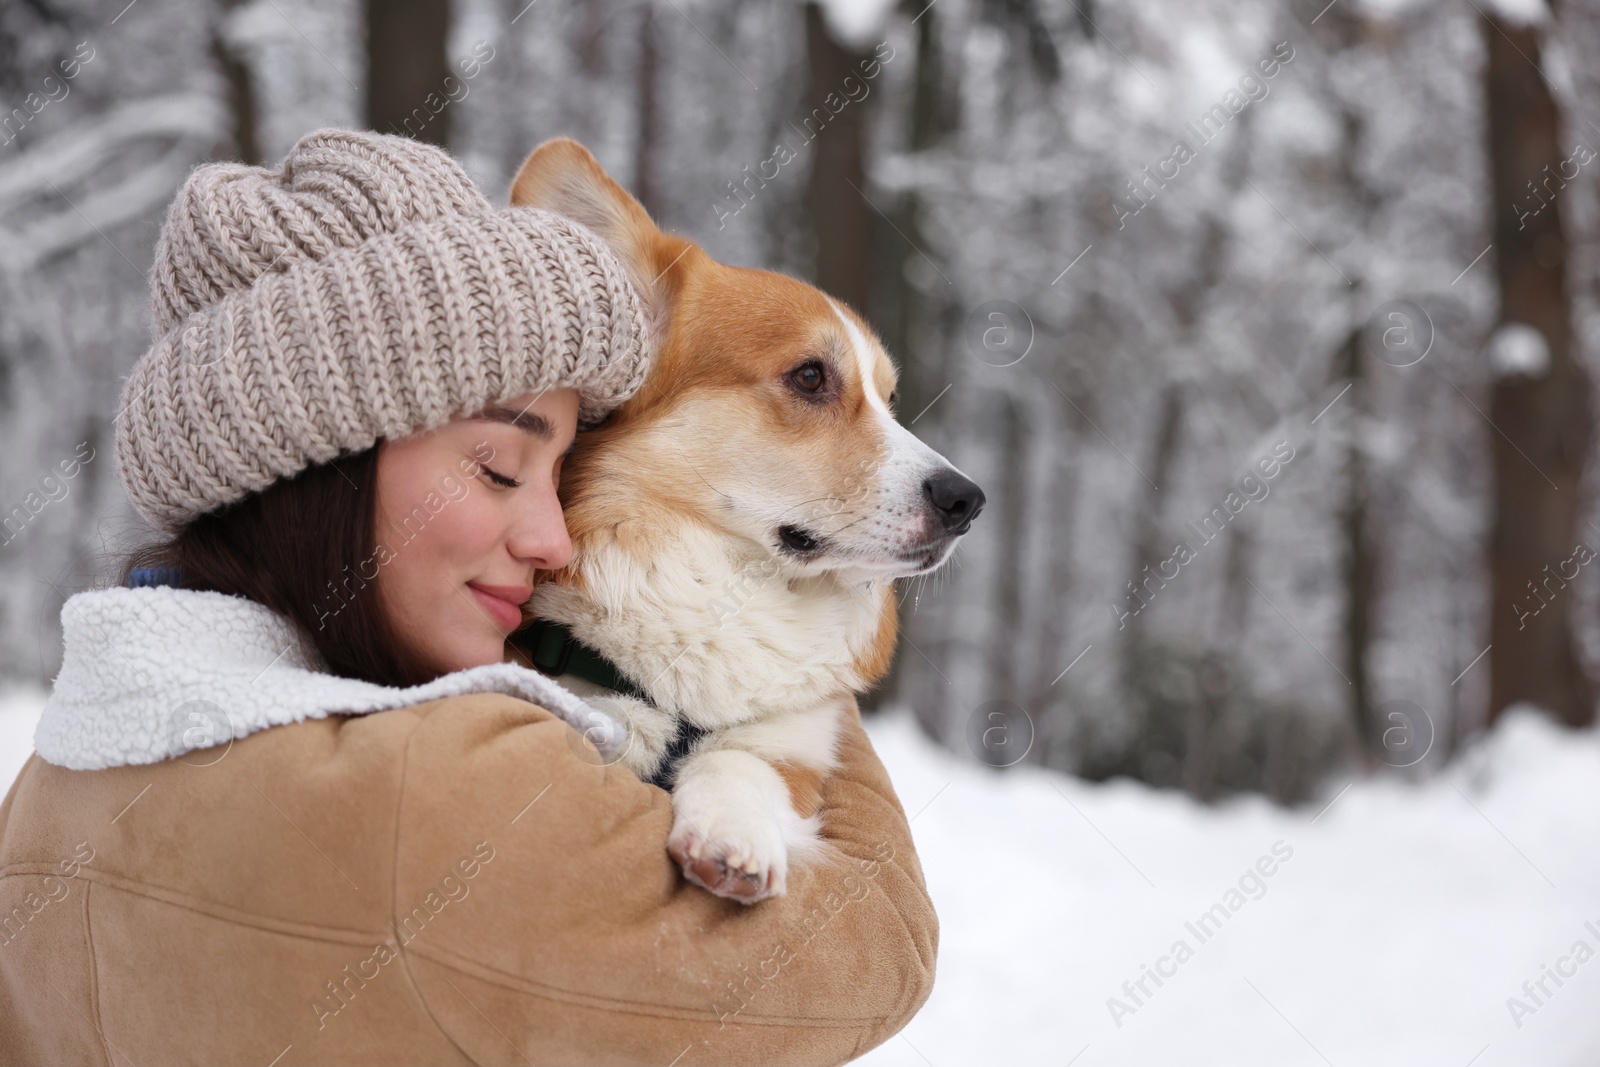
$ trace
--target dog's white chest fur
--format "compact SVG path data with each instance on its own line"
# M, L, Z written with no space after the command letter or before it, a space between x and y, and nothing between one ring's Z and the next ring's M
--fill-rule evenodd
M583 642L601 651L650 694L654 705L713 730L807 708L867 685L855 666L863 651L876 637L885 589L831 575L790 578L775 557L738 556L726 539L710 531L679 528L649 561L635 558L614 543L586 546L582 568L585 590L546 584L537 591L530 607L538 617L563 622Z

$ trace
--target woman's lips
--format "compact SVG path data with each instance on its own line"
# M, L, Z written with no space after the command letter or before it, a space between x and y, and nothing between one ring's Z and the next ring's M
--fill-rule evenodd
M474 583L468 583L468 587L472 592L477 602L492 619L508 632L516 629L523 621L520 604L531 595L531 588L524 593L520 590L509 587L480 586ZM513 600L509 598L522 593L519 599Z

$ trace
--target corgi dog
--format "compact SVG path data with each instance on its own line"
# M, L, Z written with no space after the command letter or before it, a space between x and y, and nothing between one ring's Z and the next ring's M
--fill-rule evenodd
M626 767L671 789L675 820L666 847L690 883L747 905L783 894L791 865L823 856L819 785L836 765L835 743L851 701L887 673L898 633L894 579L932 572L946 561L985 503L979 487L895 420L896 370L879 339L856 312L811 286L781 274L718 264L693 241L660 231L641 206L575 141L557 138L534 149L513 181L510 203L555 212L595 231L625 263L648 308L655 360L640 391L584 437L563 468L560 493L574 551L566 569L539 577L528 616L566 629L567 639L613 665L622 682L561 680L627 728Z

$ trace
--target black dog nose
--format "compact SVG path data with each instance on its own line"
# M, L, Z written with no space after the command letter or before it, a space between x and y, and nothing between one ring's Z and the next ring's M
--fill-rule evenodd
M946 532L953 534L963 534L983 508L986 498L981 489L972 481L954 470L944 470L928 478L924 484L925 491Z

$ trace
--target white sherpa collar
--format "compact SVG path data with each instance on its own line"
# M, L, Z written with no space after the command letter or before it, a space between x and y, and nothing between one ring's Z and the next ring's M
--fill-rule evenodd
M254 601L224 594L164 587L106 589L75 594L63 606L64 659L35 735L35 750L48 762L76 770L152 763L224 743L270 727L339 714L360 714L393 709L451 696L487 692L505 693L539 705L584 731L609 758L625 747L624 730L603 713L543 675L512 663L485 665L445 675L425 685L399 689L327 674L320 658L289 621Z

